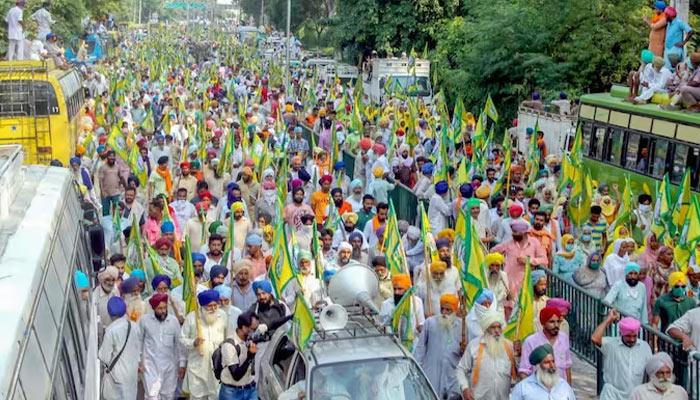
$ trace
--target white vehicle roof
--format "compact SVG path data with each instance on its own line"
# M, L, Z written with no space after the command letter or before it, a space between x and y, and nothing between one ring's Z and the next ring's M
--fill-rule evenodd
M409 58L381 58L372 60L372 73L378 76L395 75L395 76L404 75L412 75L415 67L415 76L429 76L430 70L430 61L425 59L416 59L413 65L410 64Z

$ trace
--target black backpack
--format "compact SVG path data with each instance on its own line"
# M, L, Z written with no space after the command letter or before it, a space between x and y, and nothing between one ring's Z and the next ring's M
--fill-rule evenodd
M236 354L240 354L240 347L233 342L235 341L231 338L228 338L218 346L214 351L211 356L212 360L213 370L215 376L217 380L221 381L221 375L224 368L222 360L222 347L225 342L235 347Z

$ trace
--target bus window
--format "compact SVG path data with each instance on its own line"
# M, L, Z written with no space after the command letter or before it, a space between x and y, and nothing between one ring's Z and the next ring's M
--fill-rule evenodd
M41 81L36 81L32 83L26 80L8 80L4 81L0 81L0 116L45 116L58 113L56 93L49 82Z
M666 163L668 151L668 141L661 139L655 139L653 143L653 155L651 167L651 172L653 176L658 178L662 178L665 172L666 168Z
M604 160L612 164L617 165L621 165L621 159L622 147L624 136L624 130L617 128L610 128L606 137L606 142Z
M699 175L700 153L700 148L695 147L690 150L688 162L688 167L691 171L690 179L692 188L698 188Z
M605 131L606 131L605 127L595 127L594 135L591 139L591 149L590 156L594 158L601 159L603 155L603 147L605 135Z
M678 143L674 145L673 162L671 173L670 176L671 182L676 183L680 183L683 177L683 175L688 165L688 156L690 148L687 145Z
M591 133L593 129L593 125L589 122L585 122L583 125L582 129L583 137L582 135L583 154L586 155L590 155L591 143Z

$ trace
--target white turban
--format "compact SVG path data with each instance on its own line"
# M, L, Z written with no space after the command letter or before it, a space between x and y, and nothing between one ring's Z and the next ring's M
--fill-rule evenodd
M408 238L413 240L417 240L420 236L420 229L414 226L409 226L406 233Z
M338 247L338 251L343 250L348 250L352 251L352 245L349 243L345 241L344 241L340 243Z
M485 312L479 320L479 324L482 330L486 331L491 325L497 322L501 324L501 328L504 328L505 322L501 312L491 309L489 309L486 313Z
M119 274L119 270L116 267L112 266L107 266L104 270L100 271L97 276L98 277L98 281L101 283L106 279L110 277L115 280L117 279Z
M659 370L665 366L673 369L673 361L669 355L665 352L660 352L653 355L646 364L645 368L646 374L650 377L648 378L653 378Z

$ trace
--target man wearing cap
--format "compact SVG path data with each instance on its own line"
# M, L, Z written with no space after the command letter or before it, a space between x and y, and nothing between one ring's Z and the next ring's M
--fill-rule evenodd
M337 249L340 243L344 241L349 241L350 234L356 233L362 236L363 243L363 247L367 247L367 243L362 232L356 228L356 225L358 218L357 214L353 212L349 212L342 215L341 219L343 223L343 229L337 229L333 236L332 248Z
M146 400L174 399L178 379L183 379L185 372L186 360L186 354L179 341L180 325L176 317L168 313L170 303L168 294L157 292L148 300L153 313L148 313L141 318L139 323L143 332L143 354L142 358L143 372L144 394Z
M527 337L522 346L520 365L518 371L523 379L534 371L534 364L529 359L530 353L535 351L536 348L544 344L550 345L554 348L552 352L556 361L556 366L559 376L567 382L571 382L571 373L572 359L568 335L560 332L561 315L558 309L551 307L545 307L539 314L539 319L542 326L541 330Z
M667 280L668 284L669 292L660 296L654 303L652 314L652 325L656 326L660 323L659 327L662 332L666 331L669 325L682 316L688 311L696 307L696 300L686 296L687 278L685 273L678 271L670 273Z
M107 304L108 313L112 321L106 329L97 357L104 366L104 374L102 378L102 398L106 400L133 400L137 399L138 381L138 369L141 358L142 342L142 331L139 324L131 321L126 315L127 307L125 302L119 297L111 297Z
M532 367L533 371L530 375L515 386L511 395L511 400L539 400L546 399L569 400L575 400L575 395L569 383L557 374L558 365L555 359L556 358L554 349L550 344L546 343L533 349L527 356L523 354L521 358L521 364L524 357Z
M620 315L616 310L612 309L605 320L596 328L591 337L591 341L598 347L603 355L603 379L605 383L600 396L600 400L625 400L629 398L630 391L635 387L643 383L644 373L644 367L652 355L651 349L647 342L639 338L640 322L634 318L626 317L620 320ZM604 336L609 326L619 320L618 326L620 331L620 336Z
M435 192L430 199L427 212L428 219L429 219L431 228L433 232L439 232L445 228L449 227L449 219L452 215L452 210L448 201L448 197L449 187L447 181L441 181L435 184Z
M484 335L470 341L457 366L455 374L463 400L499 400L508 398L512 382L517 378L517 365L514 357L513 344L502 335L505 324L502 313L490 310L478 321Z
M436 260L431 263L429 270L428 279L424 278L416 282L416 293L421 299L425 307L426 316L431 316L436 315L439 310L441 296L448 294L453 295L457 295L459 289L454 281L445 279L446 275L447 265L444 261Z
M381 305L379 317L381 323L387 327L391 327L394 310L396 306L411 286L411 277L407 274L397 274L392 276L393 296L385 300ZM425 321L424 309L422 300L416 296L412 296L411 307L413 334L414 338L418 337Z
M216 290L208 289L198 294L197 298L199 305L198 309L189 313L185 319L180 336L180 342L187 350L187 369L183 384L183 390L188 391L192 400L214 400L218 398L219 383L214 375L211 359L212 354L224 340L227 336L227 314L219 308L219 294Z
M98 331L98 337L101 339L106 328L112 321L109 315L107 305L109 300L113 297L118 295L115 286L119 271L115 266L108 266L98 272L97 276L99 284L93 291L93 299L95 300L97 312L99 318Z
M639 284L639 276L640 268L638 264L630 262L624 269L625 275L625 280L616 282L610 289L603 301L626 315L633 317L639 320L644 324L649 323L647 309L648 309L645 284Z
M524 220L511 220L512 239L501 243L490 250L505 255L505 265L504 270L508 276L510 285L509 292L514 295L518 293L522 284L525 268L528 258L532 267L543 265L548 265L548 258L544 249L536 239L528 236L527 233L529 226Z
M671 357L665 352L659 352L650 357L645 366L645 371L649 381L634 388L630 394L629 400L688 400L688 394L683 387L673 383L675 379L673 372L674 363Z
M425 320L420 336L416 343L413 355L416 360L423 369L428 379L440 398L458 398L459 394L455 377L455 369L460 358L461 326L461 321L456 315L459 308L459 300L456 294L443 294L436 305L440 310L440 314L436 313Z

